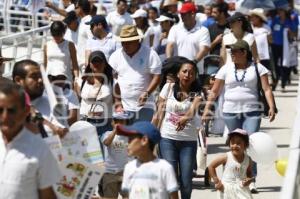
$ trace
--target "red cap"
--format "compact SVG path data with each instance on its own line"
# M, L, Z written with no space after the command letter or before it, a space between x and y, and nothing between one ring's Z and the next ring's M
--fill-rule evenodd
M181 8L179 12L179 13L183 14L186 13L191 12L195 13L197 10L197 9L194 3L190 2L186 2L188 3L184 3Z

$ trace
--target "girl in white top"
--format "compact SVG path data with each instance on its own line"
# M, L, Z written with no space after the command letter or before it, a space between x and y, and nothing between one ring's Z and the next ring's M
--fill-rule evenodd
M149 26L149 24L146 11L142 9L139 9L132 15L131 16L134 20L137 27L138 31L140 35L143 35L143 39L142 43L146 46L148 47L152 47L154 42L154 31L153 27Z
M74 79L78 79L79 73L78 63L77 62L76 51L74 43L68 41L64 39L65 29L66 31L66 26L60 21L54 21L51 25L50 27L50 31L53 38L52 40L48 41L46 45L44 47L44 65L46 68L46 72L53 69L50 69L50 67L56 67L56 65L61 65L63 64L65 68L65 76L66 74L68 80L72 83Z
M208 167L210 175L215 183L215 188L220 191L220 199L253 199L249 188L249 184L253 181L251 166L252 168L252 161L246 153L246 149L248 148L249 144L249 138L248 134L245 130L237 129L228 134L228 138L226 143L230 148L231 151L224 154L213 160ZM216 168L221 165L225 166L224 167L223 175L221 180L217 177Z
M258 62L259 61L257 53L257 49L255 39L253 34L252 33L251 25L250 24L246 18L242 13L237 12L226 20L228 21L228 22L230 26L231 32L224 34L222 42L222 46L220 54L223 62L222 65L226 63L228 63L232 62L231 56L230 53L230 49L227 48L227 46L233 44L238 40L245 40L248 44L250 46L253 57L256 62Z

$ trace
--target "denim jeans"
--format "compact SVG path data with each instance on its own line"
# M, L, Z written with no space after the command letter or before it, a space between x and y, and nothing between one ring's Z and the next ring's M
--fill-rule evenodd
M252 111L254 112L238 113L223 113L223 117L226 125L228 127L229 131L230 132L238 128L246 130L249 134L251 134L255 132L258 132L260 128L261 118L261 112L257 111ZM252 174L255 178L257 175L257 166L256 162L253 162L252 173Z
M132 111L128 111L134 114L133 119L128 123L133 123L139 121L151 121L154 113L154 110L151 108L144 108L140 109L140 110L136 112Z
M195 156L197 149L197 141L180 141L164 138L162 138L159 144L160 149L160 153L163 159L167 160L172 166L173 167L180 184L180 188L181 196L182 199L189 199L191 198L192 186L193 170L195 163Z

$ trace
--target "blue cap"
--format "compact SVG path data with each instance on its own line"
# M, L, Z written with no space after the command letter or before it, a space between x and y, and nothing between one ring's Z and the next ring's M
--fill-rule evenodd
M149 140L150 140L155 144L159 142L161 138L159 130L151 123L147 121L138 121L140 122L136 122L132 125L128 126L122 125L118 125L117 128L117 135L130 136L139 134L147 136Z
M85 23L87 25L102 24L102 26L106 29L108 25L107 26L107 22L104 16L100 15L96 15L92 17L90 21Z
M133 113L127 111L123 111L121 112L113 112L112 117L114 118L112 119L121 120L128 120L132 118L133 118Z

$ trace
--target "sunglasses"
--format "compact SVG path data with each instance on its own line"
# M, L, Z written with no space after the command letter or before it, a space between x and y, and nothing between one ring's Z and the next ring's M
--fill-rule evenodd
M0 107L0 114L1 116L4 112L5 110L8 114L13 115L17 113L17 108L15 107L10 108L6 108Z

